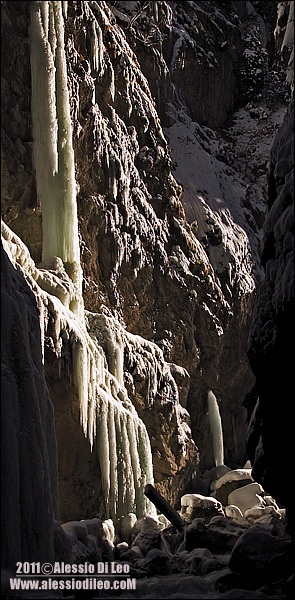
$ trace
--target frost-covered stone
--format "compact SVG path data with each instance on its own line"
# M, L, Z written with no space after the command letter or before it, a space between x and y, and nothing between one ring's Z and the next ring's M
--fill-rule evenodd
M248 508L244 513L244 517L251 523L259 522L266 523L271 523L274 517L275 518L281 519L281 515L279 511L273 506L255 506L252 508Z
M245 469L240 469L230 470L223 474L216 481L212 482L211 487L212 491L216 490L226 483L234 481L241 481L248 480L253 481L251 473L251 468L247 469L243 468Z
M124 541L119 543L116 546L116 553L118 553L119 558L121 558L125 552L126 553L129 549L129 546L127 542Z
M237 469L229 471L224 474L217 480L211 483L212 494L225 506L230 503L229 500L229 496L231 492L245 485L248 485L249 482L253 482L253 478L251 474L251 469Z
M225 513L227 517L237 522L244 523L245 521L243 514L241 510L238 506L233 505L229 505L225 507Z
M265 506L261 493L263 493L263 489L261 485L255 482L242 487L237 489L230 493L228 499L229 503L238 507L244 515L247 510L256 507L261 507Z
M104 534L104 539L105 539L109 542L111 546L114 546L116 531L115 533L115 528L112 519L108 519L102 522L102 527Z
M122 541L130 543L131 537L131 535L134 529L134 527L137 521L136 515L133 513L128 513L130 514L126 515L121 519L120 524L120 536L122 540Z
M181 497L181 515L185 520L190 521L194 519L199 517L204 518L208 521L214 516L218 514L224 514L223 512L221 503L214 498L210 497L203 496L200 494L187 494Z

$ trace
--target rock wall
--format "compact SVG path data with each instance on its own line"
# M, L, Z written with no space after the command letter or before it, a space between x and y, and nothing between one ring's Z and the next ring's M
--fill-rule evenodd
M293 362L292 339L294 331L294 161L294 104L292 101L280 132L276 138L271 154L269 176L268 212L264 227L264 243L262 261L265 271L265 277L258 289L249 346L249 359L256 378L257 393L259 398L251 420L248 435L248 451L253 464L253 473L255 478L286 507L292 507L291 493L289 484L292 459L292 423L290 416L293 383L292 366Z
M54 561L54 548L53 519L58 517L58 496L56 443L53 407L47 388L42 360L39 320L39 313L35 297L21 273L14 269L2 247L1 252L1 383L1 456L2 510L1 514L2 532L1 541L3 566L14 568L17 561Z

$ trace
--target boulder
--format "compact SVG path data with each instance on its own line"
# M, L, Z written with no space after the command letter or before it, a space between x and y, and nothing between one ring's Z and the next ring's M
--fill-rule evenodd
M137 516L133 513L128 513L130 514L126 515L121 519L120 524L120 534L121 540L130 544L131 540L131 535L133 532L134 526L137 521Z
M260 495L263 491L263 489L261 485L255 482L254 482L237 489L230 493L228 499L228 503L237 506L241 511L244 515L247 510L256 507L260 507L265 505L263 499Z
M231 504L225 507L225 513L228 518L233 520L239 523L243 524L246 522L243 516L243 514L241 510L236 506Z
M85 522L81 521L71 521L61 525L61 526L63 530L71 540L74 544L76 539L77 539L81 541L85 540L88 534L87 526L86 526Z
M137 567L146 571L150 575L167 575L172 573L172 567L170 563L169 559L166 553L158 549L151 549L145 557L137 562Z
M141 532L137 535L132 545L132 549L134 546L138 546L142 552L145 557L148 554L150 550L155 549L160 549L161 539L160 532L155 529L147 523L147 524L143 525Z
M137 563L138 559L140 559L144 557L144 555L139 546L134 545L124 553L124 561L127 561L133 564Z
M129 550L129 546L127 542L121 542L116 545L116 557L118 557L120 559L123 555L124 554Z
M226 472L219 478L211 483L212 494L215 498L221 502L223 506L230 504L229 499L229 494L235 490L246 485L250 482L253 482L253 478L251 474L251 469L246 468L240 469L233 470Z
M85 541L87 557L87 562L94 564L102 560L102 549L101 545L98 540L97 536L92 535L88 535Z
M133 528L132 534L136 535L141 532L143 528L147 526L156 530L159 531L162 527L158 520L151 516L148 515L144 517L139 519L134 523Z
M273 506L256 506L245 511L244 517L251 523L259 522L270 523L272 522L273 518L282 519L280 512Z
M216 499L211 497L207 497L200 494L187 494L181 497L181 516L184 520L189 521L199 517L204 518L206 522L209 522L212 517L219 514L224 514L221 503Z
M64 562L70 564L73 562L72 544L70 539L61 526L56 520L54 523L54 541L55 561L60 562Z
M225 564L221 561L215 558L207 558L205 557L200 560L194 558L191 565L190 573L196 575L202 576L206 575L211 572L224 568Z
M80 522L85 525L86 525L87 529L89 535L92 535L97 537L102 535L103 532L102 523L101 519L95 518L91 519L83 520Z
M259 523L254 525L245 531L237 541L232 551L229 563L229 568L234 571L246 576L253 578L255 577L260 584L268 580L273 581L285 576L290 570L290 540L274 534L271 526Z
M189 551L189 552L195 548L207 548L214 553L223 553L232 550L238 538L244 530L241 526L234 522L229 521L225 516L218 516L211 519L210 523L207 525L204 519L199 518L194 520L191 524L186 527L185 532L185 549Z

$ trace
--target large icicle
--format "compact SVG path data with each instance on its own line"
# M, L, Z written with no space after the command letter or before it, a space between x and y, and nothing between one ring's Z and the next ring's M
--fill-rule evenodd
M34 162L36 173L37 190L41 201L43 230L43 260L56 255L63 260L66 269L81 295L82 283L82 273L80 264L74 159L69 97L67 82L67 70L64 43L64 22L61 2L38 2L31 2L31 63L32 85L32 114L34 145ZM79 312L79 301L71 306L74 312Z
M222 424L220 414L217 401L215 396L211 390L209 390L208 395L208 408L210 427L212 433L213 441L213 448L214 454L215 466L224 465L224 460L223 439Z

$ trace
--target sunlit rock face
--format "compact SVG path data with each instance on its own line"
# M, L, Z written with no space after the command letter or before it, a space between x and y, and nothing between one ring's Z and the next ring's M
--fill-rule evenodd
M259 399L252 417L248 434L248 450L254 463L253 476L281 502L287 506L291 505L290 491L288 481L292 460L292 427L289 416L293 384L292 372L293 368L292 344L288 344L288 338L293 336L294 328L294 159L294 106L292 102L273 147L270 161L268 211L264 229L264 247L262 259L265 270L265 277L258 289L257 297L250 339L249 357L256 379ZM278 473L278 477L273 477L273 472Z

